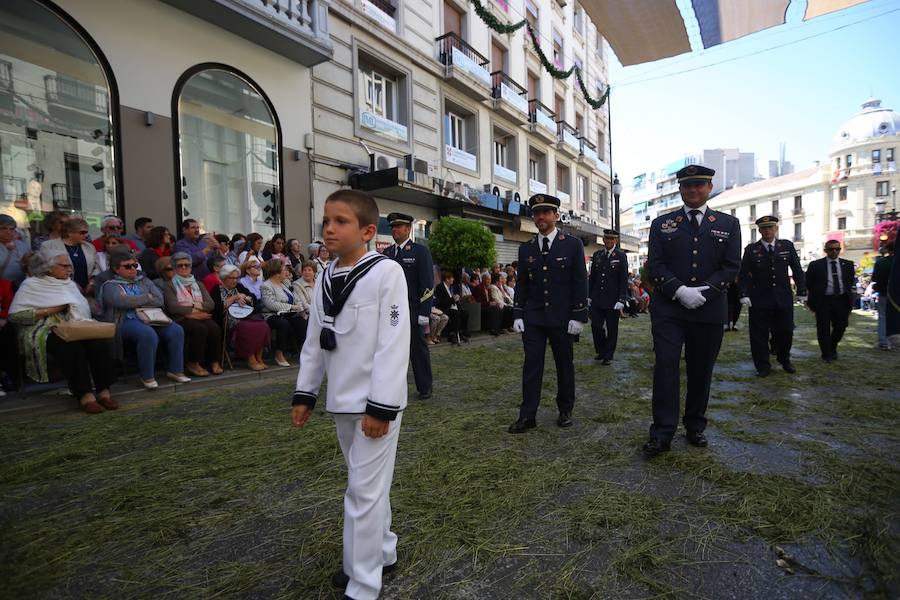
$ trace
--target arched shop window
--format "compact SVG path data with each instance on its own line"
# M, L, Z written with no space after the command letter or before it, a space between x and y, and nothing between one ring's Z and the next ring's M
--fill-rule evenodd
M106 62L84 32L66 17L39 2L27 0L0 3L0 152L1 212L12 215L32 237L44 234L41 221L46 213L55 210L82 216L88 221L91 233L96 236L103 216L118 213L118 206L114 143L115 87Z
M280 190L280 160L279 127L273 110L261 91L245 77L223 67L197 67L183 76L181 88L176 88L177 128L179 145L180 201L181 218L196 218L204 231L229 234L257 232L267 239L282 229Z

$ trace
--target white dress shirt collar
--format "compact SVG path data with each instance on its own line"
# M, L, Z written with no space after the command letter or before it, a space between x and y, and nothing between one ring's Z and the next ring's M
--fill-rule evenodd
M702 220L707 210L707 205L705 202L703 205L694 209L691 208L684 204L683 210L685 214L688 218L691 218L690 211L693 210L699 210L701 214L700 215L700 220Z
M548 239L548 243L552 248L553 242L554 242L559 230L555 227L549 234L545 236L538 232L538 242L539 248L543 248L543 239Z

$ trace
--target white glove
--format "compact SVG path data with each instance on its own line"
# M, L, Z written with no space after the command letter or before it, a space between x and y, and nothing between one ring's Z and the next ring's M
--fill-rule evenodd
M568 326L567 333L576 336L581 334L585 325L582 322L574 320L569 320Z
M624 308L624 304L621 302L616 302L613 308L615 310L621 310Z
M741 304L748 307L748 308L753 306L749 297L741 297L739 300L740 304Z
M520 318L514 320L513 327L514 332L519 333L523 333L525 329L524 320Z
M687 309L692 310L702 306L706 301L705 297L701 293L709 288L709 286L690 287L682 286L677 289L675 295L676 299Z
M422 315L418 316L418 325L422 326L426 326L429 325L429 317L427 316L420 316Z
M796 301L802 304L806 304L807 300L807 296L803 295L799 295L796 297Z

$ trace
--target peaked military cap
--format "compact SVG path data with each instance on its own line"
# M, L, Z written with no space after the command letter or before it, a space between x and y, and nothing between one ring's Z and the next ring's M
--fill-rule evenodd
M401 224L407 224L411 225L414 220L412 216L402 213L396 212L392 212L386 217L390 225Z
M559 198L545 194L535 194L529 198L528 205L532 210L537 209L551 209L558 210L560 206L560 202Z
M777 226L779 220L777 217L770 215L765 216L761 217L754 222L758 228Z
M679 184L686 183L706 183L710 182L715 174L715 170L701 165L687 165L675 173Z
M606 237L618 237L621 235L620 234L617 230L613 229L604 229L603 232L603 236Z

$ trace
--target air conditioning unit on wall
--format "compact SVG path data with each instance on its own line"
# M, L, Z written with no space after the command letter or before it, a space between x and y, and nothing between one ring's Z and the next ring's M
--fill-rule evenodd
M370 154L370 167L372 171L379 171L393 168L398 166L403 167L404 165L404 160L400 158L382 152L376 151Z

